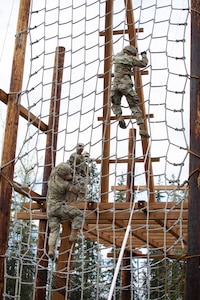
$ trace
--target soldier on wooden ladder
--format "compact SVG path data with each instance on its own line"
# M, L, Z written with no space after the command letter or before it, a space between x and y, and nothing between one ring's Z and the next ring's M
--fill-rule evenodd
M83 213L79 209L73 206L68 205L74 200L74 196L76 198L80 191L80 183L73 183L72 179L73 177L73 171L68 163L62 163L55 167L52 171L50 177L48 181L47 206L47 214L50 231L49 239L48 243L49 245L49 249L48 254L51 259L55 259L55 252L56 242L59 236L60 232L60 225L62 221L71 221L71 233L69 239L71 242L75 242L77 239L77 231L81 228L83 221Z
M146 138L150 137L144 127L144 121L142 116L142 112L139 107L139 98L137 94L133 88L133 83L131 77L132 68L137 67L143 67L147 66L148 62L147 56L145 51L141 53L142 59L139 59L136 57L137 53L137 49L133 46L129 45L124 48L121 52L115 55L113 60L114 66L114 79L110 97L113 112L117 117L119 122L119 126L124 129L126 128L126 124L122 116L121 99L123 95L126 97L128 103L133 115L135 118L140 130L139 132L142 138Z

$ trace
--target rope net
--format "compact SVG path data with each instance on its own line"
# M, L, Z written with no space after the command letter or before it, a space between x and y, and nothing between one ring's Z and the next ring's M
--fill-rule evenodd
M146 110L146 120L150 138L145 148L138 131L136 120L132 118L126 99L122 99L123 115L128 115L126 130L119 128L117 118L109 118L111 103L103 101L106 92L110 90L110 86L105 86L105 60L112 58L106 56L105 49L107 43L112 43L112 53L115 54L131 43L128 33L128 27L134 25L127 22L128 1L114 1L112 12L112 40L107 40L106 31L106 1L61 0L49 1L31 1L23 89L16 97L16 102L20 97L20 104L27 109L28 120L20 117L19 122L14 181L11 182L13 189L9 246L5 256L5 282L4 295L5 299L32 299L45 288L45 299L55 299L58 295L64 299L127 299L184 299L185 272L184 267L184 258L187 248L187 185L183 185L188 180L189 106L189 42L190 8L187 0L180 1L170 0L159 1L153 0L146 1L132 0L135 31L134 41L140 52L147 51L149 62L143 73L141 87L135 79L136 88L142 89L144 95L143 104ZM52 261L48 258L48 226L44 228L40 224L45 220L45 209L40 207L38 199L46 200L43 191L44 180L45 156L47 149L51 149L51 167L67 160L81 141L90 155L93 172L88 189L89 196L93 202L89 208L85 202L81 207L86 217L77 243L63 249L62 244L67 243L68 237L63 227L57 246L58 262ZM100 182L105 178L109 179L109 187L106 193L107 201L101 202L101 197L105 195ZM59 76L58 49L64 56L62 80ZM49 127L51 129L60 117L57 131L51 130L51 144L46 143ZM131 166L127 167L129 143L132 138L133 142ZM102 171L106 159L109 159L109 173L105 175ZM58 100L55 95L59 92L60 111L56 111ZM156 185L153 192L150 185L152 177ZM105 150L105 143L109 144L109 158ZM43 235L43 245L38 245L38 239ZM106 135L106 125L110 130L109 141ZM123 241L127 233L127 240L123 248ZM155 201L150 201L151 195L155 196ZM20 32L16 37L20 44ZM131 173L131 179L128 186L127 181ZM54 109L50 105L53 97ZM128 192L131 200L126 201ZM109 73L112 78L112 64ZM106 119L102 117L106 110ZM129 133L134 133L131 139Z

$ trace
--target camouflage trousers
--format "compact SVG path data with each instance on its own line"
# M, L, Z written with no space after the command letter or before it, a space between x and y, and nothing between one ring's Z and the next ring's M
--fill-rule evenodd
M113 113L117 116L121 116L122 114L121 101L122 96L125 96L128 103L129 107L131 110L133 115L136 119L137 124L139 125L144 123L143 117L142 116L142 112L139 107L139 98L137 94L133 89L133 84L131 83L127 84L123 83L119 83L115 84L115 82L111 91L110 98L112 105L112 109Z
M82 211L75 207L69 205L65 202L58 203L58 201L55 205L54 202L52 204L48 204L47 210L48 224L50 229L49 242L49 246L51 246L55 247L57 239L58 239L60 232L60 225L62 221L70 221L71 223L71 228L77 230L81 228L83 221L83 215Z

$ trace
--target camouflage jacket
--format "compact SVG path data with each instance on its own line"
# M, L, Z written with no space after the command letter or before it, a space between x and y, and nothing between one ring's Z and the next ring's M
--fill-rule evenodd
M71 195L73 194L77 195L79 193L80 189L80 188L79 184L73 184L72 181L67 181L63 179L52 171L48 183L48 187L47 198L48 202L54 201L59 202L71 202Z
M85 167L85 159L83 155L82 154L72 153L68 161L66 162L69 163L72 169L75 170L75 174L85 177L86 176Z
M122 51L114 56L113 60L114 68L114 83L115 81L119 82L124 81L132 82L131 77L131 73L133 68L136 67L143 67L147 66L148 62L146 55L143 55L141 60L134 56L131 56L127 54Z

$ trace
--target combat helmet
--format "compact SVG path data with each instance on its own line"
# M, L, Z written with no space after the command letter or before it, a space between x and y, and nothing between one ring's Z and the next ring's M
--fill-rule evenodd
M85 158L89 158L90 155L88 154L90 153L85 151L83 154L83 155Z
M136 47L129 45L125 46L125 48L124 46L123 51L128 51L134 55L135 57L137 55L137 51L138 52Z
M60 163L56 168L56 173L59 175L68 175L72 173L72 170L69 164L65 163Z
M78 143L76 148L79 149L84 149L84 144L82 143Z

